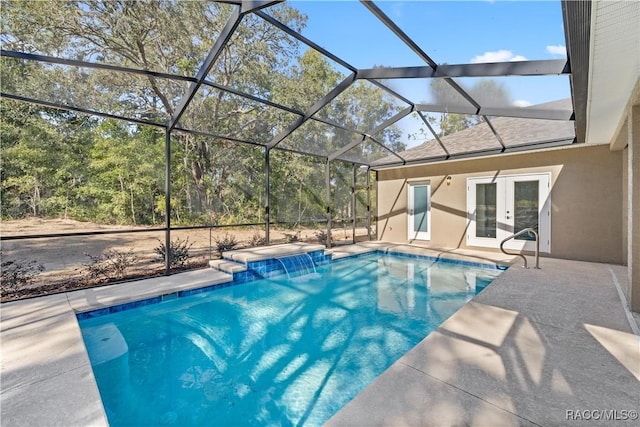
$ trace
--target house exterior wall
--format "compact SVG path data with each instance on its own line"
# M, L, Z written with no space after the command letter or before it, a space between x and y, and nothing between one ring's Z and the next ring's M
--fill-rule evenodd
M627 223L628 247L627 260L629 280L630 306L633 311L640 312L640 194L640 104L630 108L628 121L629 125L628 130L627 177L628 181L627 188L627 195L628 199L627 206ZM640 102L640 93L637 98Z
M629 246L630 242L627 231L629 226L628 218L629 218L628 212L629 206L629 187L628 183L629 179L629 148L627 147L622 152L622 195L622 250L622 257L624 266L628 264L628 260ZM626 124L624 130L625 135L627 133Z
M597 145L496 157L443 162L378 171L377 190L377 239L398 242L408 242L407 217L407 184L413 181L431 181L431 240L418 242L422 245L440 248L461 248L491 250L467 245L467 177L503 176L530 173L551 172L551 252L547 255L558 258L621 264L625 261L623 257L622 166L623 152L611 152L607 145ZM452 177L450 185L445 182L448 175Z

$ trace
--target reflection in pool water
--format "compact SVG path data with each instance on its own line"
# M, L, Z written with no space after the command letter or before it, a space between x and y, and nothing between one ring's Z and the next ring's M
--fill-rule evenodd
M111 425L209 425L322 424L395 361L425 337L498 275L500 270L386 255L378 253L317 267L317 275L289 279L285 276L250 282L191 296L79 321L109 421Z

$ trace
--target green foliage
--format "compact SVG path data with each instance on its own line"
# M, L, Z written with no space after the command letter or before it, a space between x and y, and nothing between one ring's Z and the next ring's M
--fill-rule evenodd
M78 202L76 190L85 177L86 150L84 146L88 136L84 121L72 113L64 113L18 103L10 100L2 99L0 103L0 111L3 119L0 123L0 135L3 157L1 170L2 180L2 217L19 217L27 215L41 215L66 214L70 206ZM55 120L58 125L53 125L50 120ZM47 119L42 118L46 114Z
M137 258L131 249L127 251L121 251L113 249L108 249L99 255L85 254L90 260L86 266L88 270L88 274L90 278L104 278L108 280L115 279L120 279L124 277L127 269L136 264Z
M460 114L448 113L450 114L442 114L438 123L440 130L439 136L444 136L455 133L477 124L477 121L471 116L464 115Z
M83 188L84 192L92 198L93 215L103 221L130 224L152 224L162 220L155 212L155 203L157 195L162 192L164 139L156 132L151 132L147 129L133 128L125 124L105 120L96 129L97 137L89 155L89 172L92 178Z
M224 233L226 234L222 237L215 237L214 239L216 246L217 251L220 253L234 249L239 243L234 235L228 233Z
M20 261L5 259L0 252L1 263L0 280L1 287L3 292L19 289L28 286L33 283L35 275L45 270L43 265L37 263L34 259L25 263Z
M189 250L192 247L193 243L189 243L189 239L182 240L179 238L170 240L169 255L169 264L171 268L184 266L190 257ZM157 262L165 262L167 252L165 243L159 240L158 239L159 245L153 251L158 255Z

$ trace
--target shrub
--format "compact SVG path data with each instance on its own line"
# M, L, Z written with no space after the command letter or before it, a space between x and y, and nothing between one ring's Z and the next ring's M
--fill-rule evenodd
M318 242L326 245L327 243L327 232L324 230L317 230L314 234L314 235L318 241Z
M292 243L299 242L300 240L300 233L299 231L293 234L288 233L284 233L286 240L287 243Z
M189 251L193 244L189 242L188 238L183 241L179 237L172 241L171 239L169 251L169 262L170 268L184 266L190 256ZM166 244L158 239L159 246L154 248L154 252L160 257L156 260L164 263L166 255Z
M25 263L14 260L6 260L3 258L1 262L0 283L3 291L9 290L13 290L18 288L25 287L33 283L34 277L45 269L43 265L39 264L34 260ZM2 253L0 251L0 257L2 257Z
M127 269L136 263L137 258L131 249L127 251L120 251L113 249L109 249L97 256L86 253L84 255L90 258L90 262L86 266L89 272L89 277L94 278L103 277L107 279L118 279L123 278Z
M248 243L250 247L262 246L266 245L266 237L262 236L259 232L255 232L249 240Z
M217 251L220 253L234 249L239 243L234 235L226 234L221 238L215 237L214 240L216 244Z

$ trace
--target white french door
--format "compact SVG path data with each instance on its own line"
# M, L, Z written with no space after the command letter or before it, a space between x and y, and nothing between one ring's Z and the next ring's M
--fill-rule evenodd
M420 183L409 183L408 188L408 238L410 241L415 240L430 240L430 228L431 230L430 215L431 211L430 204L431 191L429 182L424 182Z
M468 244L472 246L493 247L498 247L503 239L526 228L532 228L540 234L540 252L550 252L550 173L480 178L468 178L467 203L467 213L469 224L467 235ZM505 243L504 247L517 250L535 250L535 244L533 235L524 234Z

